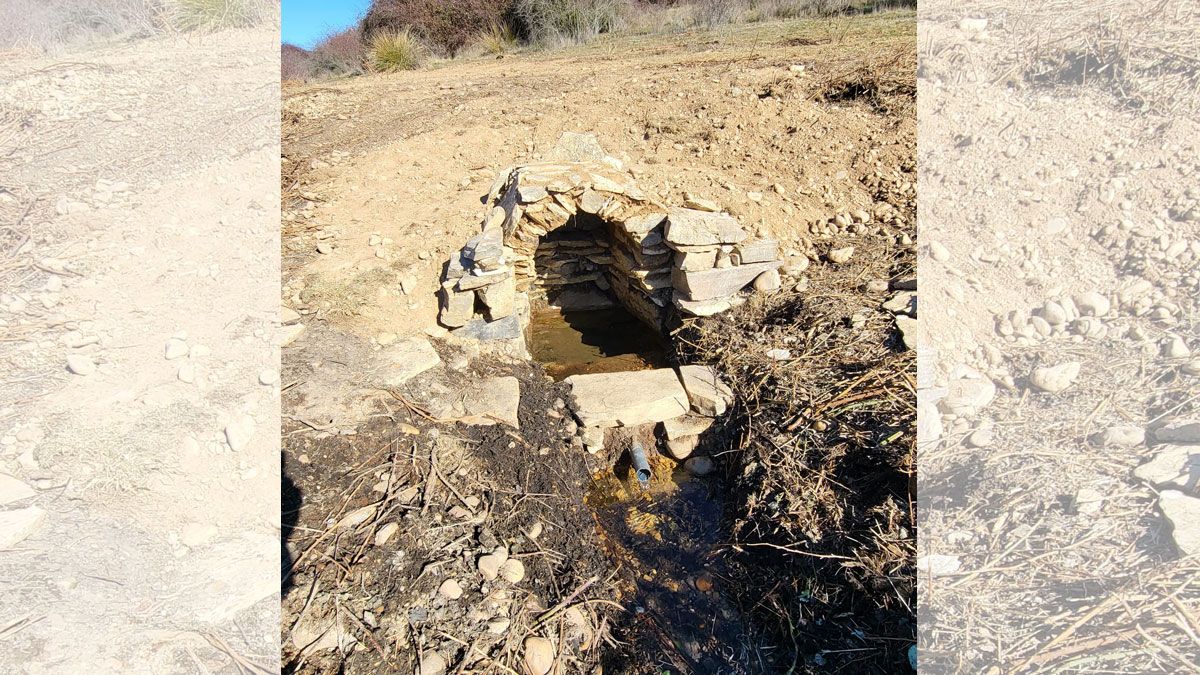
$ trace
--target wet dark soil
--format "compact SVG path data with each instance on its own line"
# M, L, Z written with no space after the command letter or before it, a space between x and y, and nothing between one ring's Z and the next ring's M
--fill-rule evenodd
M585 502L595 513L602 541L610 558L630 571L635 591L630 600L644 651L661 655L663 672L744 672L750 630L728 595L736 590L727 582L727 570L719 550L729 535L725 510L728 492L723 478L715 474L693 476L677 462L659 455L650 455L654 473L647 487L637 483L626 453L612 470L596 472Z

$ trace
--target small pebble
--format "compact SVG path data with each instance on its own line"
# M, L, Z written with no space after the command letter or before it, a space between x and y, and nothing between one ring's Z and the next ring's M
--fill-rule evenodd
M438 590L439 594L449 599L454 600L461 598L463 594L463 590L457 580L452 579L448 579L442 583Z

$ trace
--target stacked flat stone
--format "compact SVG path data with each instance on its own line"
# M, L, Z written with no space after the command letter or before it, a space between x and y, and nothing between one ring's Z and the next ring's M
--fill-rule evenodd
M733 400L733 393L712 367L699 365L687 365L676 369L668 368L627 372L573 375L564 381L571 389L570 408L578 420L586 449L593 454L604 449L606 430L611 428L661 424L668 439L668 451L678 460L686 459L699 443L699 436L711 426L716 418L724 414Z
M523 329L530 294L544 294L555 304L571 309L595 309L611 304L610 295L646 324L662 329L673 307L692 315L712 315L734 305L737 294L763 272L780 267L775 240L752 240L729 214L666 207L647 198L615 159L530 163L503 171L491 188L486 202L490 207L480 232L449 262L443 284L440 321L448 327L480 333L479 323L505 322L503 330L483 332L511 336L511 327Z
M483 232L469 240L447 264L441 290L441 308L439 319L443 325L452 328L454 332L487 340L516 338L521 336L528 319L528 301L517 293L515 273L511 263L513 252L503 244L503 232L499 227L485 225Z
M707 316L727 310L736 303L737 294L760 275L773 272L783 263L778 258L778 243L772 239L750 240L735 218L727 214L686 208L671 208L668 213L664 236L666 246L675 252L672 274L673 302L679 309L692 315Z

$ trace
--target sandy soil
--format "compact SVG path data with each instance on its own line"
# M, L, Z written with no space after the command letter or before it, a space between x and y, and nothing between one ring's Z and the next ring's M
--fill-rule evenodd
M35 496L3 507L43 509L42 523L0 557L0 575L14 582L0 602L4 672L145 672L220 671L241 659L271 671L277 668L278 445L277 302L276 64L261 55L275 52L276 33L268 29L104 47L55 59L10 57L0 61L0 129L4 250L0 356L7 376L0 411L1 470L34 487Z

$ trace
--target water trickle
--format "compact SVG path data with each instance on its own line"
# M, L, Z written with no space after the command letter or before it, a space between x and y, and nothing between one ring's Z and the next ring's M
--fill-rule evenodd
M635 573L636 585L635 597L625 599L671 659L695 672L719 672L728 665L721 655L730 653L747 633L741 616L727 597L734 589L722 587L723 565L717 551L724 544L723 499L722 479L715 475L696 477L687 472L682 465L659 455L650 455L653 476L646 485L640 485L630 464L627 452L613 469L595 475L586 500L594 513L608 554Z

